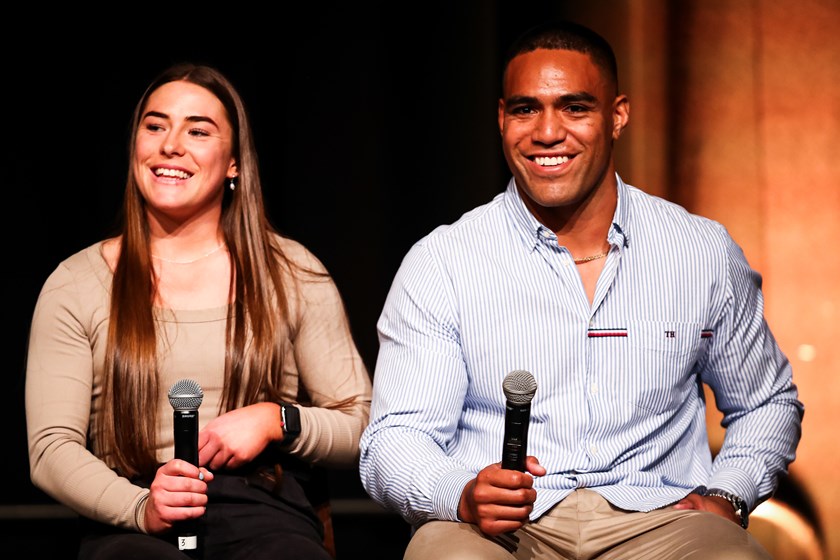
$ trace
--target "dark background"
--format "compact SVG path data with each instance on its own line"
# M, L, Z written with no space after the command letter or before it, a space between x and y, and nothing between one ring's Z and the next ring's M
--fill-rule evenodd
M406 4L345 4L251 9L246 5L225 5L210 15L207 8L137 6L129 17L77 12L20 15L31 23L25 32L3 38L4 108L2 120L11 155L6 165L4 227L10 316L4 338L7 374L2 395L7 457L0 461L2 492L0 527L6 542L37 536L64 538L57 527L70 521L15 513L33 510L16 506L54 503L29 482L23 398L26 346L30 317L42 283L62 259L110 234L125 184L129 124L132 110L147 83L169 63L184 60L209 63L226 73L243 95L253 120L269 216L280 231L302 242L324 262L344 296L357 344L372 374L378 347L375 324L394 274L409 246L437 225L454 221L465 211L487 201L503 189L509 177L500 148L496 117L501 51L519 31L549 16L579 18L569 2L490 2L468 1ZM346 514L335 517L338 554L378 550L382 558L399 558L409 532L400 518ZM366 499L356 471L334 473L330 488L334 498ZM591 6L582 19L600 32L599 19L621 17L617 8L599 15ZM38 546L49 557L60 557L48 539Z

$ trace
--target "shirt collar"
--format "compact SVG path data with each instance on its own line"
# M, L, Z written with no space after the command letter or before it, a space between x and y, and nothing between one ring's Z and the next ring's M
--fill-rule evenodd
M628 246L629 242L628 229L630 224L631 208L631 202L629 194L630 190L627 185L616 172L617 192L617 203L612 226L608 235L609 244L618 246L620 249Z
M506 188L504 202L507 211L521 237L523 244L528 251L533 251L541 239L553 239L556 244L556 237L553 231L547 228L537 220L525 205L515 184L515 179L511 178ZM628 245L628 238L627 234L630 214L629 188L616 172L617 190L617 203L612 226L608 234L608 240L610 244L622 248Z

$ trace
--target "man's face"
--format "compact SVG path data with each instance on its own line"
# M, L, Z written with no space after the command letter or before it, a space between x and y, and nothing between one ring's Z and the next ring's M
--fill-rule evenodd
M538 49L513 58L505 73L503 97L499 102L498 117L505 157L527 206L538 218L573 214L595 195L602 185L615 185L612 145L629 118L629 104L625 96L616 96L614 83L604 75L587 54L566 50ZM551 219L542 220L547 226Z

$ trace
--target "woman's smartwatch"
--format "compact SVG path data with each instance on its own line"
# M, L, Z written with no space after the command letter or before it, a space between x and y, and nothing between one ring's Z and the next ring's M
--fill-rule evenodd
M300 435L301 431L300 412L298 408L292 404L284 402L279 403L284 438L281 443L284 447L290 445Z
M714 496L724 498L732 505L735 510L736 515L740 517L740 523L743 528L747 529L749 522L749 512L745 502L739 496L721 489L713 488L708 488L704 494L705 497Z

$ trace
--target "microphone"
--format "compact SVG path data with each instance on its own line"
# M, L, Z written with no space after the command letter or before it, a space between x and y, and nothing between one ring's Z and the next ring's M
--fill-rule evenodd
M530 372L523 370L516 370L509 373L503 381L503 390L506 397L506 406L502 468L522 471L526 471L527 440L531 403L537 388L536 381Z
M199 384L193 380L183 379L173 384L168 393L169 402L173 408L174 442L175 458L184 460L198 467L198 410L203 399L203 392ZM184 551L189 557L197 557L198 551L198 538L195 520L181 522L181 527L177 537L177 543L179 550Z

